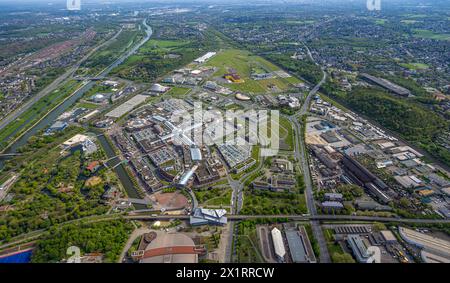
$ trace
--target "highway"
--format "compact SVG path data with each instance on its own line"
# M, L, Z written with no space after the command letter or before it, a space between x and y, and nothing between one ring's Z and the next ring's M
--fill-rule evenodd
M295 115L287 117L294 126L294 129L296 133L295 137L295 151L294 153L295 157L301 166L303 174L305 186L305 194L306 202L311 218L311 225L313 234L319 245L320 251L320 262L325 263L331 262L330 256L327 247L325 238L319 222L314 218L317 214L314 197L312 184L304 139L303 138L303 130L298 120L308 112L312 97L317 93L321 86L326 80L327 76L326 72L322 69L323 76L320 82L314 86L314 88L308 93L300 110ZM308 47L305 45L309 56L313 62L317 65Z

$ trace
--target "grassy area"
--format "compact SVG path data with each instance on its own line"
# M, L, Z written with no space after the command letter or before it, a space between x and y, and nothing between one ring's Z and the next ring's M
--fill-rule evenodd
M0 185L4 184L11 176L11 174L7 173L3 175L0 175Z
M334 234L332 229L324 229L324 235L327 243L327 247L330 254L337 253L343 253L342 247L337 243L335 242L333 234Z
M280 138L283 138L284 141L289 148L289 150L293 150L294 148L294 134L292 125L289 120L284 117L280 117L279 121L280 125L283 128L280 128ZM285 133L282 136L281 134L281 130L283 129Z
M387 22L387 20L385 19L376 19L375 22L377 25L385 25Z
M450 40L450 34L446 33L442 34L434 33L433 31L421 29L414 29L413 31L413 35L416 37L439 40Z
M195 190L194 192L199 204L204 205L217 206L221 205L228 206L231 204L231 189L212 188L214 189Z
M104 85L99 81L100 82L96 82L96 84L86 92L83 96L84 99L88 99L92 96L98 93L107 93L112 92L113 87L105 85ZM121 86L117 87L120 88L120 87Z
M166 94L166 95L171 96L182 98L192 90L190 88L178 87L172 87Z
M126 79L142 82L147 82L155 79L173 70L191 62L197 57L204 52L209 43L206 39L198 41L181 38L177 40L152 39L148 41L142 46L138 50L135 54L131 56L122 64L114 69L112 73ZM168 55L179 55L174 57Z
M256 226L254 222L247 221L243 221L238 224L238 235L236 240L235 238L236 244L237 262L242 263L263 263L264 260L259 249L259 242L257 236L256 230Z
M307 209L304 194L296 193L287 193L264 191L260 192L247 190L245 193L243 209L241 211L242 214L258 214L262 215L269 214L302 214L307 213Z
M89 109L95 109L99 106L98 105L91 103L85 102L81 102L77 104L76 103L76 107L84 108Z
M407 68L411 70L424 70L429 68L430 67L426 64L422 63L400 63L399 65L403 67Z
M227 49L227 50L220 52L209 60L205 65L218 68L214 75L216 77L223 77L224 74L229 73L231 69L234 69L244 82L236 83L224 84L225 86L237 91L241 91L247 93L264 93L270 91L273 86L275 86L280 90L285 90L289 88L291 83L297 83L301 81L291 77L289 80L277 77L261 80L254 80L250 77L252 73L267 73L280 70L280 68L261 57L254 55L247 51L235 49Z
M87 253L103 253L105 262L116 262L129 236L133 229L133 225L129 222L121 220L86 224L71 224L60 227L52 227L50 231L46 232L42 239L37 242L36 248L33 252L32 258L32 262L39 262L43 263L54 262L58 262L69 257L66 250L71 246L77 246L80 250L81 256Z
M150 39L143 47L140 51L141 52L148 52L154 49L163 49L172 50L186 45L190 43L190 41L184 40L160 40Z
M231 200L232 190L230 189L222 189L222 192L221 192L217 195L214 197L209 199L203 203L203 205L208 206L227 206L231 205Z
M327 244L327 248L330 255L333 263L353 263L355 262L351 255L343 251L343 250L339 243L335 242L333 234L334 234L332 229L324 229L324 234Z

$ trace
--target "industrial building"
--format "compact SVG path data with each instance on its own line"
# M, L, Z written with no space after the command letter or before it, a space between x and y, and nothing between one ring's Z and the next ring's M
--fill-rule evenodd
M301 225L298 230L286 230L285 232L291 257L294 263L315 263L316 259L309 241L305 228Z
M338 161L330 157L330 155L323 149L319 147L315 146L311 146L311 148L314 154L327 168L332 169L336 169L338 166Z
M358 185L366 188L369 192L380 200L384 203L388 203L391 199L386 193L388 186L381 180L373 174L356 160L348 155L344 154L343 162L345 171L351 179Z
M344 196L340 193L325 193L324 196L326 200L333 201L342 201L343 197Z
M370 257L373 255L368 251L368 246L364 241L359 235L351 234L352 235L348 235L347 241L356 259L359 263L370 263L374 262L374 258Z
M382 230L384 231L380 231L381 234L386 243L393 243L397 242L397 240L393 233L391 231L387 230Z
M68 125L68 123L59 121L57 121L49 127L45 132L45 134L52 134L52 133L64 130Z
M339 202L335 201L325 201L321 203L322 208L326 210L340 210L344 208L343 204Z
M150 89L151 92L157 93L161 94L167 92L170 88L171 87L164 86L160 84L153 84Z

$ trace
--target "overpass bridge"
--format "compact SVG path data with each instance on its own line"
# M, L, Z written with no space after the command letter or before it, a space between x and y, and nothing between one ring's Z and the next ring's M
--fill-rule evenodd
M228 220L238 221L240 220L263 219L285 218L286 219L298 221L308 221L312 220L323 221L351 221L385 222L408 223L437 224L450 224L450 219L420 219L406 218L384 217L361 216L341 215L265 215L238 215L232 214L226 216ZM188 215L158 215L140 214L139 211L134 211L123 217L132 220L169 220L173 219L186 220L191 217Z

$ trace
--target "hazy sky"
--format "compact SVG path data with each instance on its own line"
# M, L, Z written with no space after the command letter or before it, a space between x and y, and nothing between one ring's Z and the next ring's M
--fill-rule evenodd
M345 2L352 3L365 2L368 0L81 0L81 4L98 3L106 3L123 2L121 3L129 2L134 3L143 2L152 3L150 2L167 3L173 3L175 2L180 3L184 2L193 3L218 3L222 4L229 3L238 3L271 2L278 3L282 2L287 3L315 3L317 4L322 3ZM33 3L48 4L46 3L61 4L66 3L67 0L0 0L0 3L5 4L5 3L18 5L18 3ZM419 3L426 4L444 2L449 0L380 0L381 2L390 3L397 3L401 2L408 3L413 3L417 4Z

